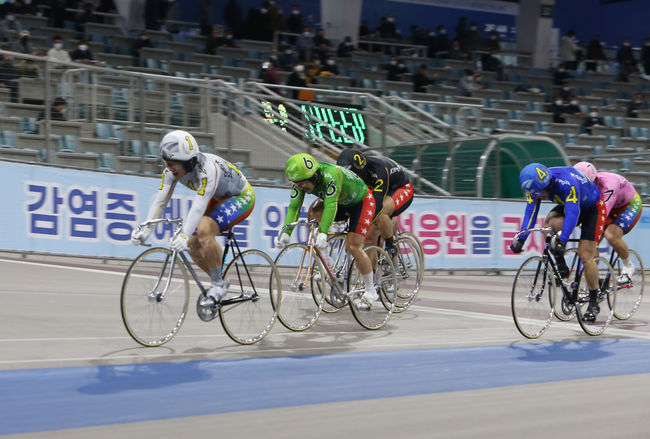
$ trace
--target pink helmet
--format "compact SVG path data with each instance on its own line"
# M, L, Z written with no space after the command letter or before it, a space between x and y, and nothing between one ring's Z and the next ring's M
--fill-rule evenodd
M574 168L581 172L591 181L595 181L598 172L595 166L589 162L583 161L577 163L573 165Z

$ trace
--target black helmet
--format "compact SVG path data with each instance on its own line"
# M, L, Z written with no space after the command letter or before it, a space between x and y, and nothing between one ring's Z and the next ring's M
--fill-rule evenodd
M367 160L365 154L358 150L350 149L345 149L339 156L337 160L337 165L343 167L352 171L356 174L362 178L364 178L366 174L366 170Z

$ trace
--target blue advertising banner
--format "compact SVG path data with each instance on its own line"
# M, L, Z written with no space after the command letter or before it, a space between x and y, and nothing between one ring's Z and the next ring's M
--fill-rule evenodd
M22 164L0 161L0 174L2 178L4 208L0 213L0 250L128 258L136 257L143 249L132 246L129 240L132 229L143 220L159 183L157 178L101 172L83 171L46 166ZM508 247L520 227L525 207L525 201L444 198L416 198L411 206L399 219L400 229L416 233L423 245L428 269L508 269L518 267L525 257L539 253L543 245L542 234L530 235L522 255L513 255ZM256 204L252 215L235 229L241 247L262 249L274 256L278 251L272 244L283 223L289 199L289 188L256 187ZM644 211L639 223L626 239L646 261L650 261L650 248L638 245L650 239L650 212ZM179 185L165 210L165 216L173 218L185 215L191 205L193 192ZM155 245L166 245L174 231L160 225L149 240ZM545 202L538 218L539 225L553 205ZM306 240L306 230L295 230L293 240ZM314 196L307 196L301 216L306 217L306 210ZM608 251L605 243L601 250Z

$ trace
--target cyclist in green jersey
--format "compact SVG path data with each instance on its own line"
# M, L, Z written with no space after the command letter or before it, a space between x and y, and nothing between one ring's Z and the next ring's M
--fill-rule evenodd
M293 182L290 202L286 217L285 225L297 220L304 200L305 193L316 195L322 202L322 209L310 208L310 217L316 218L319 223L319 231L315 245L321 250L327 249L327 234L334 221L348 220L349 230L346 239L346 250L353 256L358 269L364 280L365 292L362 296L355 299L353 303L359 310L369 310L379 298L373 282L372 262L363 249L363 241L369 230L376 213L381 211L381 200L376 200L372 192L360 178L350 171L339 166L324 162L317 162L311 155L302 153L290 157L285 166L285 173L288 180ZM288 244L292 230L288 229L276 238L276 247L282 248Z

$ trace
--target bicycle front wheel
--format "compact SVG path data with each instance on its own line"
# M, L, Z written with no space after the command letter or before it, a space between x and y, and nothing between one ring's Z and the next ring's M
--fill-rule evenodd
M189 280L188 271L185 265L179 257L173 257L173 252L166 248L151 248L139 255L131 264L127 271L123 281L121 292L121 313L123 322L127 331L134 340L144 346L153 347L165 344L174 337L182 325L187 314L189 302Z
M270 331L275 323L281 300L281 286L280 277L273 261L265 252L252 249L243 252L236 256L228 265L224 273L224 279L230 282L227 296L221 302L219 313L221 322L228 336L235 342L246 345L256 343L265 337Z
M612 267L617 278L616 306L614 308L614 316L620 320L627 320L635 313L640 305L643 296L645 281L645 275L643 263L639 254L635 251L630 249L630 260L634 264L635 270L631 278L620 279L623 262L618 255L614 261Z
M608 261L601 257L594 258L598 268L598 279L600 291L597 300L599 310L594 319L589 317L588 310L590 299L589 290L583 269L578 285L577 300L576 306L578 322L587 335L597 336L603 333L612 321L615 305L616 307L616 280L613 270Z
M546 260L539 256L533 256L525 261L516 273L511 294L511 306L514 323L521 334L527 338L532 339L538 338L546 332L553 318L556 292L555 278Z
M398 288L397 292L394 312L399 313L407 309L415 300L422 284L424 269L421 256L420 256L417 243L409 236L400 236L397 241L396 246L398 251L393 261L395 268L398 284Z
M309 247L299 242L288 246L281 251L276 258L275 263L281 278L282 292L282 300L278 315L280 322L287 328L294 331L303 331L313 326L321 314L325 289L325 270L315 251L311 253Z
M374 285L379 297L372 305L369 310L362 310L357 308L352 300L349 304L354 317L364 328L371 330L379 329L387 323L395 309L395 305L397 288L397 278L395 272L395 268L391 259L387 252L383 249L377 246L369 246L364 248L365 253L375 252L377 256L377 264L373 274ZM348 296L353 299L362 295L365 291L363 279L355 263L352 263L349 270L348 281Z

